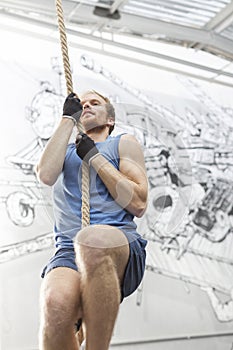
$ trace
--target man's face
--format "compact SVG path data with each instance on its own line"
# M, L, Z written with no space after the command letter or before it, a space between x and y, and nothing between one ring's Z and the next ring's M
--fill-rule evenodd
M112 125L112 118L108 117L106 106L106 102L103 98L98 95L94 93L87 93L81 97L81 102L83 107L83 111L80 120L85 130L88 131L93 129L97 127L102 127L108 125Z

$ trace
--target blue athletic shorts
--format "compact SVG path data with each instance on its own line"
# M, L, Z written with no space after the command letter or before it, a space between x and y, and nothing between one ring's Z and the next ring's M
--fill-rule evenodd
M128 263L126 269L124 278L123 283L121 287L121 294L122 300L126 297L133 293L137 288L142 280L144 274L145 268L146 252L145 248L147 243L147 241L140 237L136 239L131 241L129 240L130 253ZM79 271L75 261L75 254L74 249L70 248L62 248L57 250L55 254L49 261L47 265L45 266L41 275L42 278L50 271L55 268L60 267L64 267L71 268L77 271Z

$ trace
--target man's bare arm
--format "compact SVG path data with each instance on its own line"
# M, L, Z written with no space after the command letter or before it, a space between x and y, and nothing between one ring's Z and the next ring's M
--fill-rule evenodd
M66 98L63 107L63 114L60 123L55 132L48 142L40 160L38 164L35 169L39 180L45 184L50 186L54 184L62 170L66 152L67 145L73 130L74 125L78 123L83 109L82 105L77 95L72 92Z
M116 202L135 216L140 217L142 216L146 208L147 203L148 187L143 153L140 145L134 137L130 135L123 135L120 140L119 149L120 160L119 171L100 154L91 160L91 164L94 168L108 189L110 193Z
M43 183L47 185L52 186L56 181L58 177L62 170L66 152L68 142L72 133L73 128L74 124L72 120L68 119L62 118L58 127L53 135L48 142L38 163L35 168L37 175L38 179Z

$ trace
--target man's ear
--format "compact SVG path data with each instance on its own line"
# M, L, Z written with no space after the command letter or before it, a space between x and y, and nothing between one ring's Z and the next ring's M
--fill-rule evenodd
M115 121L114 119L110 117L109 119L108 117L108 120L107 125L112 126L114 125Z

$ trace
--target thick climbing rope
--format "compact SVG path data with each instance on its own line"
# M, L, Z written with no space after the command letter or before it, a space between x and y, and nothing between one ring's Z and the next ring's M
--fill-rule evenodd
M66 32L65 28L63 10L62 4L62 0L56 0L56 7L58 23L60 38L61 47L63 62L65 76L67 91L67 95L74 91L73 90L72 76L71 71L68 53L68 49ZM82 227L88 226L90 222L90 214L89 191L89 167L87 163L83 161L82 164ZM77 126L79 130L83 132L83 128L81 123L79 122Z

